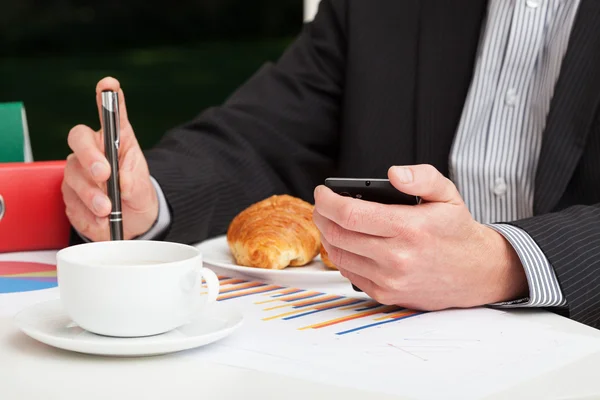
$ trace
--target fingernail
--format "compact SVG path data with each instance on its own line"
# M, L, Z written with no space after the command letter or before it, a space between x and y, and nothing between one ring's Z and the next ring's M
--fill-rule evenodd
M91 168L91 172L92 176L96 178L102 175L102 174L105 170L105 165L101 162L96 162L92 164Z
M396 166L392 168L394 173L400 181L400 182L405 183L409 183L413 182L414 177L411 169L406 167L400 167Z
M314 191L314 197L316 198L321 190L321 187L319 186L317 186Z
M93 198L92 204L96 212L101 213L102 213L106 210L110 209L111 205L109 200L106 196L98 195Z

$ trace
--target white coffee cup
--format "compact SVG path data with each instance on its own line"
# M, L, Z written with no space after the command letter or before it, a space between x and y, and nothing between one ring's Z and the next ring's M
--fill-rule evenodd
M191 246L169 242L132 240L87 243L66 248L57 253L57 275L61 300L69 317L82 328L96 334L119 337L137 337L161 334L177 328L191 321L206 305L215 301L219 293L219 282L216 273L202 266L202 256L199 250ZM208 294L202 294L202 278L207 282Z

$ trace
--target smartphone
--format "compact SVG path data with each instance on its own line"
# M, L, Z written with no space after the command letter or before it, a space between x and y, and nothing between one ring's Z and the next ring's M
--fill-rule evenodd
M383 204L419 205L421 199L416 196L412 196L397 190L388 179L373 179L351 178L326 178L325 185L333 191L340 195ZM358 287L352 285L353 289L358 292L363 292Z
M416 205L420 203L420 198L416 196L412 196L399 191L392 185L388 179L373 179L351 178L327 178L324 184L337 194L344 196L352 197L363 200L386 204Z

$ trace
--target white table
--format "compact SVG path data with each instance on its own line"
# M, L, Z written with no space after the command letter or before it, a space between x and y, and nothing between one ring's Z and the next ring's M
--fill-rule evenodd
M82 355L55 349L37 342L20 333L14 325L6 310L18 308L27 304L30 293L0 295L0 336L0 399L15 400L62 399L199 399L283 398L290 399L392 399L396 397L310 382L277 375L208 362L198 357L190 357L183 353L147 358L113 358ZM600 398L600 381L598 375L600 364L600 352L570 365L493 396L489 399L571 399ZM583 334L600 339L599 331L545 311L515 310L514 314L520 318L542 322L551 325L551 330ZM56 289L46 290L48 298L56 297ZM0 260L11 258L7 255L0 255Z

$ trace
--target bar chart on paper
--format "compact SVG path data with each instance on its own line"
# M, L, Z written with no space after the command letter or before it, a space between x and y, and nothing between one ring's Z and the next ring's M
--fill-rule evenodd
M578 337L550 335L544 327L525 322L502 311L485 308L426 313L377 303L364 295L347 296L348 291L338 293L288 287L281 285L220 276L221 291L217 301L225 307L232 306L244 315L244 323L238 332L200 352L190 354L220 363L367 390L406 395L412 398L431 398L466 399L463 388L468 385L473 398L480 398L538 373L541 365L550 369L589 352L590 345ZM506 379L496 379L499 373ZM530 334L523 336L524 328Z
M249 333L236 343L237 348L261 354L283 355L307 361L320 355L331 354L326 359L339 359L341 351L348 365L359 363L363 364L375 361L374 367L386 360L396 361L403 359L409 364L433 361L454 360L455 354L479 348L481 343L476 334L472 335L462 329L450 331L436 328L444 326L456 326L454 317L438 317L439 326L431 325L430 320L420 320L428 313L407 309L392 305L383 305L363 295L354 297L308 289L292 288L280 285L223 276L219 276L221 288L218 302L233 305L246 316L245 326Z
M345 335L384 325L394 323L423 313L394 306L385 306L371 300L362 298L355 298L301 289L290 288L258 282L251 282L240 279L230 278L220 276L221 287L220 296L218 300L222 302L240 300L246 305L251 305L260 320L264 322L272 322L276 321L294 323L294 329L300 331L326 329L338 336Z
M35 262L15 261L0 261L0 293L11 293L31 291L53 288L57 286L56 268L55 265Z

